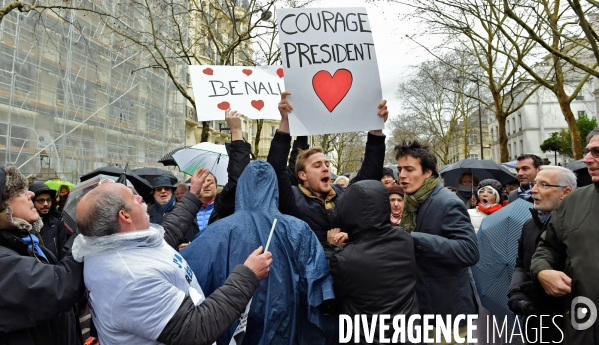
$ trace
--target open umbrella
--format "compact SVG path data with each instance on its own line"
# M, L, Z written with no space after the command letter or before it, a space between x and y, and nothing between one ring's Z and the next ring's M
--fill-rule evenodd
M508 309L508 293L518 251L518 239L520 238L523 224L531 217L530 209L532 204L522 199L518 199L502 209L484 218L477 234L480 257L479 262L471 268L482 305L490 311L502 321L506 315L510 326L514 321L514 314Z
M191 146L183 146L185 147L180 147L173 150L163 156L157 163L161 163L165 166L177 166L177 164L173 158L173 154L181 150L189 148Z
M513 181L515 177L506 167L498 164L491 160L483 160L465 159L455 163L442 167L439 172L446 184L453 186L457 181L460 175L465 172L470 172L480 180L487 179L494 179L505 185L509 182Z
M120 177L100 174L76 184L71 191L62 212L63 219L67 228L74 233L78 232L76 222L76 209L79 202L83 196L103 183L109 183L116 182ZM124 184L132 188L135 194L138 194L130 180L125 180Z
M66 185L69 189L70 192L75 185L73 183L66 181L58 179L60 178L55 178L47 181L46 180L45 185L54 190L59 191L61 186Z
M579 159L581 160L577 160L570 162L565 167L574 172L577 176L577 187L581 187L592 184L592 180L590 174L589 175L587 164L583 163L583 159Z
M141 177L145 179L153 186L153 181L156 177L161 176L168 176L172 184L175 185L178 181L177 177L170 171L168 170L152 167L142 167L144 168L133 169L132 171Z
M228 174L227 170L229 159L225 146L226 145L219 145L207 142L201 143L174 153L173 157L182 172L192 175L198 168L206 168L216 177L218 185L225 185L228 181Z
M152 187L148 181L136 174L130 170L125 169L117 167L109 166L105 166L97 169L81 177L79 181L83 182L88 180L99 175L105 175L117 177L117 178L124 174L126 178L133 186L139 195L143 197L144 201L147 203L152 203L154 202L152 194Z

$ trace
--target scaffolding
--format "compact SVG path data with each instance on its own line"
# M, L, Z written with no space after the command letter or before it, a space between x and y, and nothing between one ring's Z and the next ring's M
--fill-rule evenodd
M78 182L81 175L100 167L108 165L123 166L128 162L129 168L162 166L157 162L165 153L184 145L186 102L163 70L148 68L150 57L143 52L124 45L104 25L99 17L88 11L60 10L55 13L51 11L21 13L13 11L4 18L0 27L0 166L17 165L24 174L47 178L56 176L74 183ZM116 13L119 9L112 0L81 0L82 6L109 13ZM132 26L144 24L137 20L143 13L117 13L122 20L129 19ZM186 69L183 65L179 71L181 80L186 76ZM0 0L0 7L10 1Z

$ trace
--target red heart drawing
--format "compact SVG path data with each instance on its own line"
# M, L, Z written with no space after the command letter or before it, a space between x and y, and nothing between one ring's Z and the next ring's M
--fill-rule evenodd
M213 75L213 70L210 68L205 68L203 71L204 74L209 75Z
M217 107L221 110L226 110L230 108L230 104L229 103L225 101L226 102L222 102L217 105Z
M278 68L276 72L279 77L282 78L284 75L284 70L282 68Z
M338 69L333 76L327 71L323 70L316 73L313 78L312 83L315 92L328 110L332 112L335 108L343 99L347 94L352 85L353 79L351 72L346 69Z
M252 100L251 103L252 107L253 107L259 111L264 107L264 101L260 100Z
M248 76L250 76L251 75L253 71L249 69L243 69L242 72L243 73L247 75Z

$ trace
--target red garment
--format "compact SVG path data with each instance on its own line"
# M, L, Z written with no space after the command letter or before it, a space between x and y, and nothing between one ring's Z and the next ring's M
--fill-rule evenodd
M478 205L478 210L479 210L487 214L491 214L497 211L503 207L502 205L498 203L492 206L488 207L484 207L481 202Z
M206 203L202 203L201 209L202 208L206 208L206 206L214 202L215 198L215 197L213 198L207 202Z

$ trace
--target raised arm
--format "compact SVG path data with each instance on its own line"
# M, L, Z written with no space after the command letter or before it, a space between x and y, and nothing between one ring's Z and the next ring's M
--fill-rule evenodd
M215 221L233 214L235 210L235 198L237 182L241 174L250 161L250 157L251 145L243 141L240 114L229 109L225 113L225 119L231 131L231 138L232 142L225 145L229 156L229 161L227 169L228 175L228 181L221 192L215 197L214 208L210 216L208 224L215 222Z
M295 204L292 188L292 181L287 171L287 162L291 146L291 138L289 131L288 113L293 109L286 98L291 92L283 92L281 96L281 100L278 106L281 117L280 125L273 138L267 158L267 162L271 164L277 176L279 191L279 209L281 213L287 214L291 214L294 208Z
M185 193L179 202L178 201L172 211L165 216L162 225L165 231L164 239L172 248L177 249L182 242L188 230L196 221L196 216L203 203L199 199L203 183L209 174L208 169L201 168L194 173L191 179L190 191Z
M368 134L364 157L362 165L356 176L351 183L363 180L381 180L386 148L385 141L386 138L382 130L371 130ZM378 107L377 115L386 121L388 116L388 112L386 104L386 100L382 100Z

